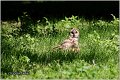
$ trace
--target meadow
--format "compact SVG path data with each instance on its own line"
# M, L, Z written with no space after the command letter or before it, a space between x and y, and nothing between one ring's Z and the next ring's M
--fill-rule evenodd
M1 77L5 79L118 79L119 74L118 69L119 69L118 65L119 61L119 47L118 43L119 27L119 19L112 15L110 16L113 16L113 20L105 21L107 20L99 20L95 19L91 20L88 20L82 17L77 16L65 17L66 18L60 20L56 19L50 19L45 17L41 20L34 22L32 20L27 14L24 14L24 15L18 18L18 22L12 21L1 22ZM75 27L79 30L80 34L79 39L80 52L65 51L59 50L53 50L53 47L57 46L59 44L65 39L68 37L70 29Z

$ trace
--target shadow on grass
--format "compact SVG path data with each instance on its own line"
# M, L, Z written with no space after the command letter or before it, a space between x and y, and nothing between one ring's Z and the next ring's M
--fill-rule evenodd
M88 63L93 64L94 64L93 61L95 61L95 63L107 62L109 59L109 55L106 55L102 53L98 53L100 54L93 52L95 51L90 52L80 51L81 52L66 51L56 50L58 51L51 51L39 53L35 52L34 54L30 51L29 50L25 51L25 54L22 54L28 56L31 62L33 62L43 64L47 64L55 61L59 61L59 63L66 62L64 61L71 62L76 59L83 60Z
M61 64L63 61L67 61L71 62L78 57L79 53L80 52L63 51L49 51L51 52L38 53L30 55L26 55L29 57L31 62L41 63L42 64L46 64L50 63L54 61L59 61Z

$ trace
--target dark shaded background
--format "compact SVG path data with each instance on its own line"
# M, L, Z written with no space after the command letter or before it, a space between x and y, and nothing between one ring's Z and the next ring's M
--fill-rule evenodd
M88 19L96 18L98 19L102 17L104 19L108 19L106 20L112 19L112 16L109 14L113 14L117 17L119 17L119 1L58 1L60 2L56 1L57 2L49 1L50 2L46 1L39 2L37 1L27 1L29 2L25 1L2 1L1 4L1 19L4 20L10 20L17 19L19 15L20 16L21 16L23 12L28 12L28 14L33 18L31 19L37 20L43 18L41 17L54 18L64 18L65 16L70 17L73 15L78 16L83 16Z

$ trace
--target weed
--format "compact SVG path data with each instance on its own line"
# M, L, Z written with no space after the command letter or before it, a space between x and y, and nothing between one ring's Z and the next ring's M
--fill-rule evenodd
M109 22L101 20L91 21L87 21L84 19L80 18L77 16L73 16L69 18L65 17L65 19L53 22L54 21L49 21L49 19L45 17L34 24L29 16L26 13L18 20L22 22L18 29L18 25L11 27L12 23L5 22L7 23L2 24L1 28L2 32L1 37L2 38L1 43L1 51L2 63L1 67L2 73L2 78L18 79L24 79L22 78L29 79L29 78L36 79L36 78L43 79L51 79L55 78L64 79L71 79L69 78L76 79L117 79L118 75L118 32L119 20L114 15L114 20L113 20ZM72 27L75 27L79 29L80 35L79 44L80 42L80 52L77 53L69 51L63 51L59 50L53 51L52 48L61 42L66 38L67 38L68 33ZM17 72L24 72L26 71L30 73L27 75L11 75L8 73Z

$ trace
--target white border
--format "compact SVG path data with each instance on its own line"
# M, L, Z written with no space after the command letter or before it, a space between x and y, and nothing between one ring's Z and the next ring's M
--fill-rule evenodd
M119 43L118 44L120 44L120 1L119 0L0 0L0 53L1 53L1 3L2 1L119 1L119 37L118 38ZM118 76L118 80L120 80L120 51L119 51L119 56L118 57L119 57L118 69L119 68L119 76ZM116 79L83 79L83 80L116 80ZM1 80L4 80L4 79L1 79L1 54L0 54L0 78ZM63 79L49 79L49 80L63 80ZM34 80L47 80L47 79L34 79ZM11 79L11 80L19 80L19 79ZM70 80L70 79L64 79L64 80ZM119 45L119 50L120 50L120 45ZM30 80L30 79L26 79L26 80ZM77 80L77 79L74 79L74 80ZM8 80L10 80L8 79ZM21 80L21 79L20 79ZM72 79L71 79L72 80Z

